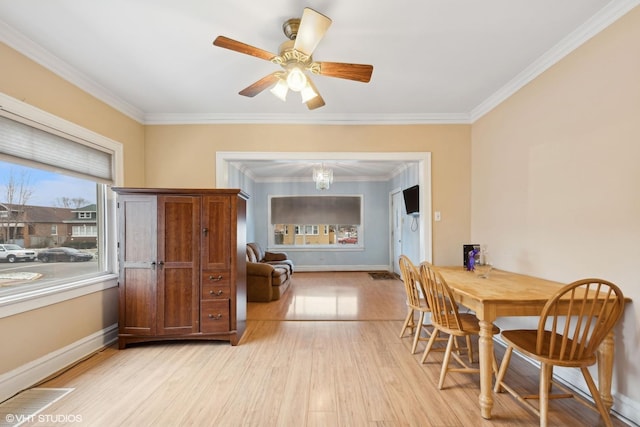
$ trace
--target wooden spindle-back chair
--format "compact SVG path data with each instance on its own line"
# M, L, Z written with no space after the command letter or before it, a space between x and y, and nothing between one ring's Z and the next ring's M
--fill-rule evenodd
M446 348L438 387L442 389L446 375L450 372L479 373L479 369L470 367L456 352L452 352L456 337L465 337L470 362L473 362L471 342L471 336L479 334L480 329L478 320L475 315L468 313L460 313L452 291L444 279L433 265L424 261L419 268L421 280L428 303L431 309L431 320L434 330L420 361L424 363L432 347L436 331L449 335L449 339ZM451 355L463 368L453 368L449 367ZM497 363L493 361L494 370L497 371ZM494 326L494 333L499 333L499 329Z
M422 296L419 271L413 262L405 255L399 256L399 263L401 274L401 278L404 283L407 299L407 304L408 312L403 325L400 335L401 339L405 334L406 330L410 329L413 336L412 353L414 355L419 341L422 340L426 341L430 335L429 325L424 323L425 316L430 310L426 301ZM415 313L418 313L418 323L415 322ZM426 331L426 336L422 337L422 330Z
M557 395L549 395L553 384L567 392L565 387L553 381L553 366L580 368L596 406L606 426L612 426L608 412L587 367L597 362L597 349L621 317L624 307L624 297L620 289L613 283L600 279L583 279L563 287L547 302L542 311L536 330L509 330L501 333L508 346L496 380L495 391L506 390L540 417L540 426L546 426L548 415L548 401L550 397L575 397L572 393ZM541 363L539 395L522 396L503 381L514 349ZM539 410L527 400L532 398L540 399Z

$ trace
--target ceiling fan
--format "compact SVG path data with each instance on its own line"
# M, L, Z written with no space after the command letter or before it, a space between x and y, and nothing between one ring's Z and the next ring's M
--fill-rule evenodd
M281 66L283 70L272 73L252 84L238 93L244 96L253 97L269 87L272 93L284 101L289 89L301 93L302 100L310 110L324 106L325 102L310 78L305 71L318 75L347 79L366 83L370 81L373 70L372 65L331 62L317 62L313 60L312 53L332 23L331 19L320 13L310 8L305 8L301 19L296 18L288 19L283 25L283 30L288 40L281 44L277 55L262 49L220 35L214 40L213 45L270 61Z

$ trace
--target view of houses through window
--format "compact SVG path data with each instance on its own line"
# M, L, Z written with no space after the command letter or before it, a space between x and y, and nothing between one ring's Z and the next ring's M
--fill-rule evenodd
M100 213L97 204L100 187L105 185L86 179L81 179L41 169L0 161L0 293L10 292L34 283L40 284L93 274L101 270L98 258Z
M362 247L362 195L288 196L269 196L269 217L273 232L270 238L270 244L288 246L319 246L329 248Z
M312 225L280 224L274 224L274 241L276 245L320 245L349 244L354 245L358 244L358 225L338 225L316 224Z

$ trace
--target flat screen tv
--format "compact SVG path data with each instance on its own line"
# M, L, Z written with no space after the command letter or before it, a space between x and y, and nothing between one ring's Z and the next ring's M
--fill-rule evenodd
M403 190L404 201L407 214L415 214L419 213L419 187L420 186L416 185Z

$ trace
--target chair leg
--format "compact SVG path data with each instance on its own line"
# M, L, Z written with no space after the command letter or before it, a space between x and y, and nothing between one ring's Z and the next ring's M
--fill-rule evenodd
M413 320L413 316L414 312L413 309L409 308L408 311L407 315L403 324L403 326L400 334L400 338L404 338L403 337L408 327L409 328L410 328L412 332L413 333L415 326Z
M603 420L604 424L608 427L612 427L612 423L609 414L591 375L586 367L580 367L581 371L586 382L588 386L597 408Z
M423 327L425 326L423 325L424 319L424 312L420 311L419 317L418 319L418 323L415 328L414 337L411 354L415 354L418 342L420 339Z
M549 394L550 378L549 373L552 366L546 363L541 363L540 378L539 393L539 397L540 427L547 427L548 423L548 414Z
M468 335L466 336L466 340L468 355L469 362L472 363L474 362L473 357L473 350L472 346L471 337L472 336Z
M455 336L450 334L449 338L443 359L441 373L438 386L439 389L442 389L443 385L447 372L454 340L455 340Z
M553 365L549 365L549 368L547 372L548 379L547 380L549 394L551 394L553 385L552 381L553 377L553 371L554 367Z
M424 364L427 357L435 341L439 334L439 330L434 328L434 329L430 337L421 359L421 363Z
M509 365L513 350L514 347L508 346L506 350L501 363L500 368L497 374L494 388L494 392L498 393L502 391L502 382L503 380ZM495 357L494 362L495 364Z
M473 350L470 336L466 336L466 351L468 352L468 356L470 363L473 363ZM458 336L456 336L454 340L454 345L455 351L458 355L462 355L465 348L463 347L461 348L458 342Z

